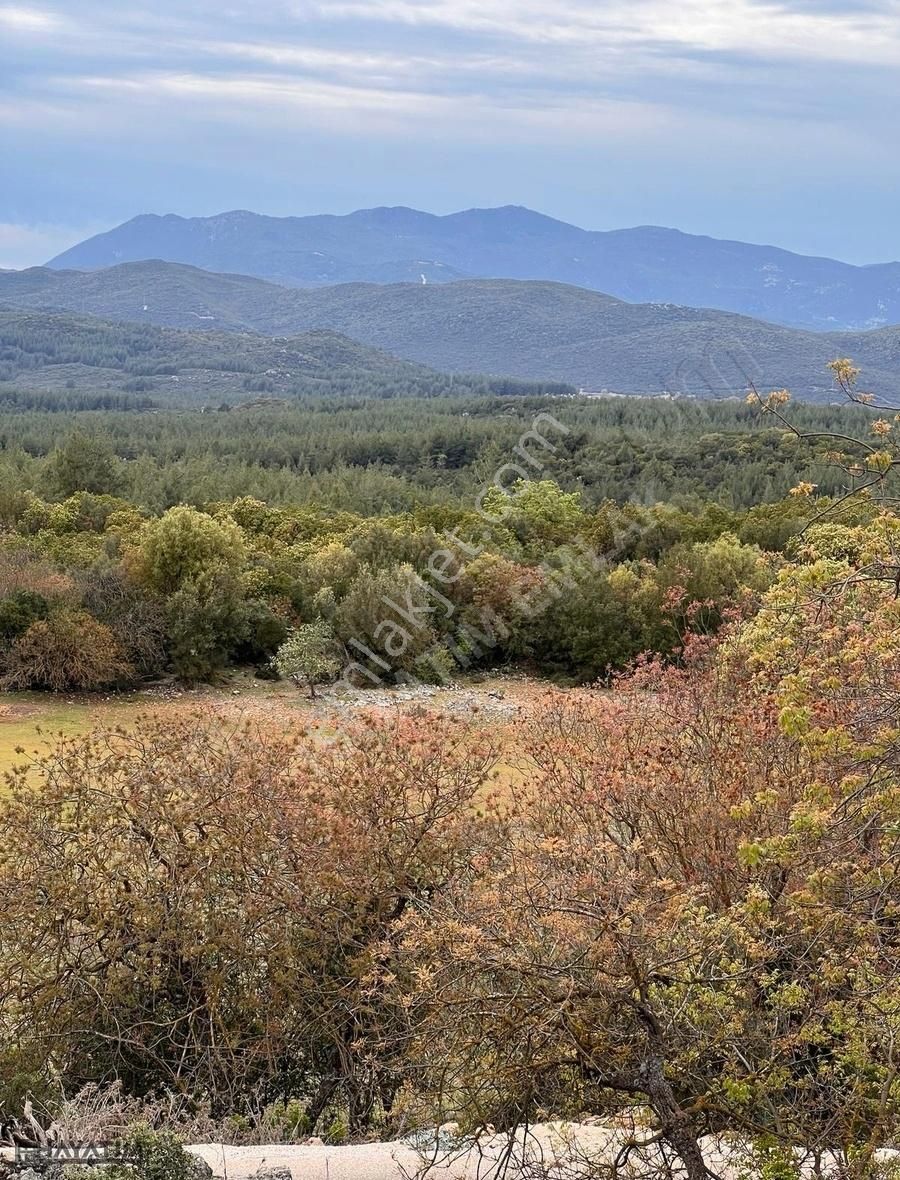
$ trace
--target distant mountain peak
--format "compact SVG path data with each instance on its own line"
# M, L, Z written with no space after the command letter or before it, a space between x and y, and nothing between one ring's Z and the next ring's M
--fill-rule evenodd
M473 215L492 218L514 220L541 225L563 225L570 229L578 228L551 216L519 204L509 204L498 207L474 207L459 214L449 215L455 217ZM578 232L590 232L582 230Z

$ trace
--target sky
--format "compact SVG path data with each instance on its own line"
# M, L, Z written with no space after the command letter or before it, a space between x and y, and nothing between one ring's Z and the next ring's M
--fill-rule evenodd
M900 0L359 0L126 0L48 0L11 4L0 1L0 267L40 264L71 244L142 212L208 215L239 207L273 215L343 212L380 205L406 205L440 214L477 206L521 204L593 230L656 224L865 263L900 259L898 115L900 111Z

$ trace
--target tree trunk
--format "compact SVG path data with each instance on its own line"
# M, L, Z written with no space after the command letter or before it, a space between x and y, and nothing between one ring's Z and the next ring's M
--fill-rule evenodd
M368 1129L371 1119L375 1103L375 1097L370 1080L349 1079L347 1086L348 1102L348 1125L351 1139L358 1138Z
M338 1089L340 1083L338 1079L329 1078L321 1080L316 1094L311 1103L307 1113L309 1124L310 1134L314 1133L318 1122L332 1098Z
M680 1106L664 1073L662 1056L653 1055L641 1066L642 1084L651 1106L660 1120L662 1135L678 1155L684 1167L688 1180L707 1180L714 1175L706 1166L699 1143L699 1136L690 1116Z

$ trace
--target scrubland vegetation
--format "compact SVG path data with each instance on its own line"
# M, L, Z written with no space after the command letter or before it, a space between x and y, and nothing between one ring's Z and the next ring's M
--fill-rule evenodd
M236 457L236 439L259 440L265 420L218 414L202 442L198 417L111 416L101 424L12 415L4 458L0 600L3 685L52 691L119 687L170 674L198 682L240 663L314 687L343 675L347 685L420 681L515 664L546 680L541 697L500 728L490 717L449 715L420 702L302 725L189 711L69 738L7 776L0 816L0 1100L16 1111L29 1093L52 1115L109 1086L134 1114L170 1131L201 1126L217 1137L353 1140L407 1136L452 1120L461 1135L586 1116L628 1127L619 1161L592 1162L590 1174L709 1177L709 1136L742 1156L730 1174L770 1180L825 1173L853 1180L889 1175L900 1132L898 920L900 523L893 509L894 421L862 408L790 412L779 394L753 408L563 403L538 477L493 481L508 435L487 436L504 412L488 401L444 422L442 482L412 425L408 461L369 458L385 494L379 510L361 504L367 465L322 457L318 500L287 463L267 473L292 482L268 503L230 482L259 468ZM707 489L644 503L649 464L620 458L681 449L695 461L710 449L729 457ZM327 406L282 411L271 445L309 447ZM391 403L360 445L393 428L393 406L434 431L438 404ZM210 494L166 497L166 481L207 459ZM793 495L736 496L742 478L766 461L770 493L790 473ZM512 448L529 422L558 404L523 400L512 413ZM841 426L848 441L797 437ZM143 456L126 461L122 441L130 430ZM854 401L854 373L846 365L836 375ZM448 462L461 437L475 450Z
M763 514L732 515L712 509L702 518L670 508L603 507L587 513L576 493L565 493L549 480L523 488L515 516L486 535L482 520L472 512L432 510L373 518L312 508L273 508L248 497L204 511L181 505L153 518L117 498L82 492L52 504L26 493L18 502L0 556L2 666L4 687L69 691L124 686L171 671L187 681L206 680L232 663L255 663L263 673L291 630L316 619L327 627L338 650L355 639L370 650L362 680L395 682L397 672L439 681L455 667L476 668L521 661L580 680L592 680L649 649L667 652L677 646L687 618L714 629L725 610L766 588L775 566L757 542L765 531L790 535L802 520L791 505ZM583 535L612 558L611 567L586 578L588 559L570 550ZM451 552L450 585L425 581L435 552ZM401 652L385 621L402 625L404 605L417 613ZM558 593L558 581L567 575L576 581L565 594ZM448 551L442 538L449 530L458 540ZM547 609L526 609L544 593ZM389 660L394 670L387 678L379 660Z
M138 1096L166 1087L221 1119L295 1099L299 1133L394 1135L453 1116L468 1131L555 1115L612 1115L639 1105L690 1176L701 1176L698 1142L705 1134L730 1132L787 1162L790 1147L840 1152L849 1176L875 1176L876 1150L895 1141L898 1092L893 1050L897 1019L896 875L898 827L896 776L897 603L892 590L867 572L893 573L896 520L887 516L861 526L828 525L810 533L798 558L784 566L753 620L730 623L718 642L690 638L677 665L646 662L607 692L554 692L516 725L516 748L528 771L519 786L491 787L500 750L489 726L436 716L362 717L333 736L223 727L200 717L66 741L39 765L13 775L1 818L6 1101L26 1088L47 1094L113 1076Z
M392 669L434 680L456 665L472 669L515 662L578 681L593 681L648 650L666 654L678 647L689 613L695 625L714 630L724 612L762 592L805 524L821 509L787 493L806 477L832 496L839 494L845 475L826 460L827 441L788 438L748 406L510 396L356 401L338 398L228 413L126 413L14 412L6 415L0 440L0 673L7 688L64 690L124 687L171 672L187 680L206 680L231 664L252 664L265 671L290 632L307 623L329 627L338 652L355 638L369 650L366 666L382 678L384 603L417 599L423 622ZM524 479L511 509L486 524L476 509L478 497L541 413L553 418L536 450L542 478ZM795 415L801 429L825 433L865 429L861 408L802 408ZM577 556L588 548L604 566L556 593ZM449 550L450 573L438 581L428 567L434 553ZM542 609L524 608L544 593L550 598Z

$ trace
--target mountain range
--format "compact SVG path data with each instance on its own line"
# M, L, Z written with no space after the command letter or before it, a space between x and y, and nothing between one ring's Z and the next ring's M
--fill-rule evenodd
M363 210L345 216L271 217L240 210L199 218L144 214L69 249L49 262L51 269L93 270L128 262L158 259L215 271L240 273L295 287L358 283L443 283L468 278L501 278L560 282L594 290L634 303L668 303L729 311L790 326L818 330L862 330L900 322L900 262L858 266L830 259L803 256L770 246L720 240L653 226L607 231L588 231L518 206L473 210L441 217L403 207Z
M713 396L741 393L751 382L762 390L787 387L808 400L829 400L834 396L826 363L838 356L851 356L863 367L865 387L885 396L900 396L900 327L864 332L820 333L789 328L730 313L668 304L631 304L601 293L558 283L508 280L461 280L444 284L349 284L311 289L288 288L243 275L225 275L178 264L157 261L125 264L90 272L46 269L0 272L0 302L21 308L72 312L115 320L183 329L250 332L285 338L316 330L336 332L409 361L450 372L495 374L534 380L564 381L588 390L633 393L671 392Z

